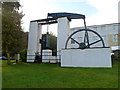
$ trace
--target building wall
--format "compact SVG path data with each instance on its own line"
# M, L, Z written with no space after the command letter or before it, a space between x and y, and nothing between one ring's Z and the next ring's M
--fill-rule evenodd
M99 25L87 26L87 28L95 31L99 34L100 34L103 39L105 43L106 48L107 47L120 46L120 39L119 41L120 37L120 34L118 34L119 28L118 27L120 24L118 23L115 23L111 24L107 24ZM97 40L97 38L95 34L92 34L88 33L90 34L89 37L91 42L95 42L93 41ZM78 27L76 28L72 28L71 31L73 32L80 29L83 29L85 27ZM80 37L84 36L81 34L77 35L79 34L77 34L75 35L77 36L73 37L77 39L75 40L79 40L76 38ZM98 46L101 44L99 43L96 44L96 45L93 46ZM72 48L76 46L77 45L72 45Z

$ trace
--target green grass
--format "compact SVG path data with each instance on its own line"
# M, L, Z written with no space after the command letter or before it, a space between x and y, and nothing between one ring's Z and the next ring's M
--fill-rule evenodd
M3 88L118 88L118 65L119 63L117 62L113 64L113 68L60 68L58 64L40 63L42 64L34 63L24 63L13 65L9 65L9 66L4 62L3 61L3 66L2 68L3 72L2 76L3 74L2 82Z

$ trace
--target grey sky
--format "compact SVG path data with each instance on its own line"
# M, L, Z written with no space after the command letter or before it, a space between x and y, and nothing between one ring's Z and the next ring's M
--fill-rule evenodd
M22 27L24 28L24 31L28 31L29 29L29 23L31 20L42 19L47 17L47 13L58 12L63 12L80 13L86 15L87 26L88 25L96 25L100 24L117 23L118 21L118 1L120 0L20 0L21 5L23 5L22 9L25 15L23 19L22 18L23 23ZM79 20L73 20L75 21L71 22L71 27L77 27L81 25L81 21ZM51 31L55 34L57 34L56 27L58 25L51 25L50 27ZM46 29L45 25L43 29Z

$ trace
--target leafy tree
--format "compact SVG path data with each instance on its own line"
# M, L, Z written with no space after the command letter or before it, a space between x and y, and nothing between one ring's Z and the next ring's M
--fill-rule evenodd
M21 36L22 34L22 44L21 42L22 46L21 44L22 49L21 47L22 50L27 49L28 43L28 34L30 33L26 32L22 32Z
M14 53L18 53L21 47L21 41L22 39L21 40L21 36L22 38L21 33L23 33L21 26L21 20L23 16L22 12L19 11L19 10L21 6L19 2L3 2L2 5L2 51L6 53L7 55L8 60L8 64L10 64L10 56L14 51Z

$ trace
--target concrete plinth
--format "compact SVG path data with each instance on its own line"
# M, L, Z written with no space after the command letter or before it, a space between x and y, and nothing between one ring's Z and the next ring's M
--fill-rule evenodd
M42 62L46 63L44 62L50 62L50 61L52 54L52 50L48 49L44 50L42 52Z
M65 49L61 51L61 67L112 67L111 61L110 48L95 48L91 49L83 49L85 50L77 49Z

